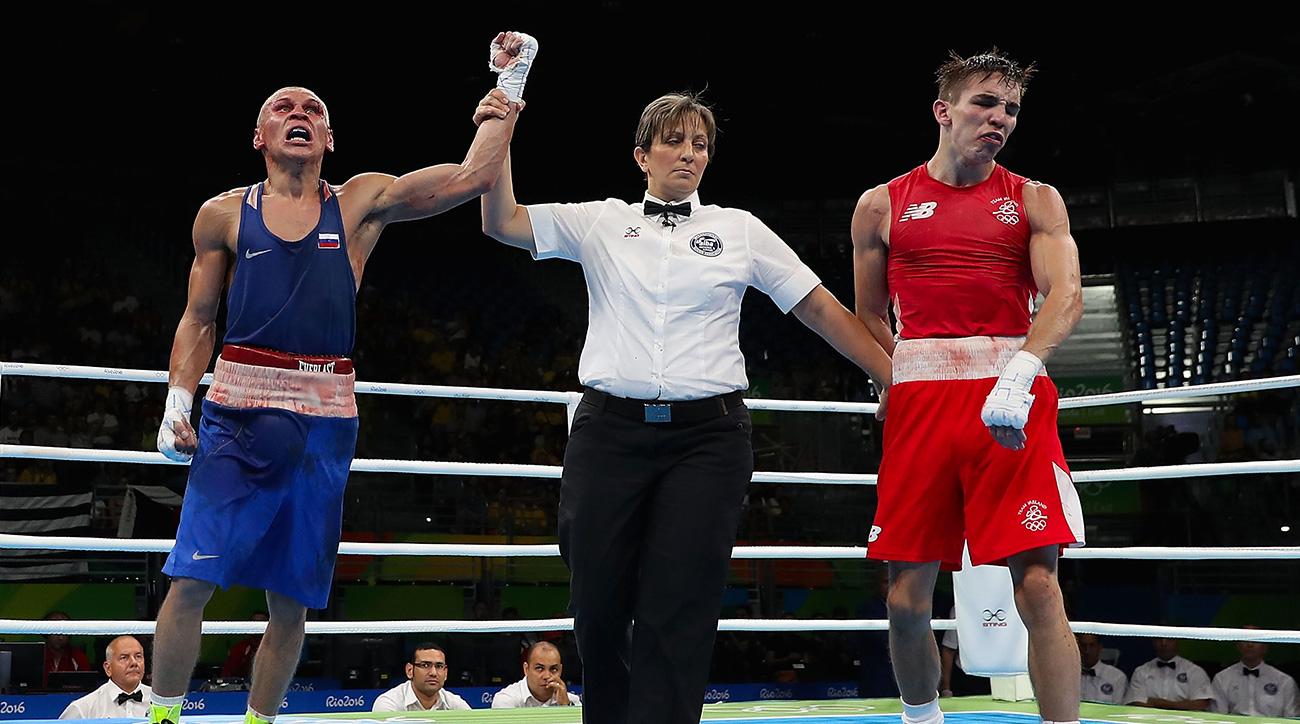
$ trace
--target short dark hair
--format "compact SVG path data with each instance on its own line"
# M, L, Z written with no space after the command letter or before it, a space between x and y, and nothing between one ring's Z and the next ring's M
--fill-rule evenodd
M1023 95L1027 90L1027 84L1037 70L1035 62L1023 67L1013 59L995 46L985 52L964 58L954 51L950 51L949 60L940 66L936 72L939 99L946 101L953 101L957 89L968 80L977 76L982 81L996 74L1002 75L1002 84L1012 87L1018 87Z
M708 150L710 157L714 156L717 127L712 109L702 100L701 93L687 92L666 94L656 99L646 106L639 121L635 138L636 146L647 152L655 141L664 138L666 133L682 125L689 116L697 116L704 127L708 140Z
M446 658L446 651L441 647L431 642L422 642L412 646L408 659L408 663L415 663L417 652L421 650L433 650L442 653Z

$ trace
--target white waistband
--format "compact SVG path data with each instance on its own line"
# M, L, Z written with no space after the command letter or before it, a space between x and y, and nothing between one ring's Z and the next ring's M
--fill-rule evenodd
M1007 363L1023 346L1025 337L982 337L902 339L897 344L892 358L893 382L898 383L915 381L970 380L998 377ZM1038 374L1046 375L1045 369Z
M307 372L229 362L219 357L214 370L214 380L205 398L214 403L233 408L274 408L302 414L326 417L357 417L354 391L355 373L344 375L329 373Z

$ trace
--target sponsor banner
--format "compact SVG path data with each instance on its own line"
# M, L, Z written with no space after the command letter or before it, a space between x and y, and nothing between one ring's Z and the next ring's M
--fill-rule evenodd
M823 682L818 683L764 684L733 684L711 685L706 690L705 703L736 701L791 700L814 700L858 697L857 682ZM383 693L383 689L323 690L294 690L287 693L279 713L287 714L370 711L377 696ZM55 720L70 703L83 694L59 694L0 695L0 719L26 719ZM182 712L189 714L210 714L243 715L247 705L247 692L189 692ZM502 687L448 687L477 709L490 707L492 698ZM293 687L302 688L316 684L320 680L295 680ZM573 686L570 691L581 696L582 687Z

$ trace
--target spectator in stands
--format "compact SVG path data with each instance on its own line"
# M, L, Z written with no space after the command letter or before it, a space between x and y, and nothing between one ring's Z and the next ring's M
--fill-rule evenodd
M1167 638L1157 638L1152 641L1157 657L1136 668L1131 678L1126 698L1129 705L1188 711L1208 711L1214 698L1210 680L1203 668L1178 655L1178 641Z
M250 678L253 668L253 661L262 639L262 634L256 634L242 639L234 644L230 649L226 660L222 667L220 674L221 678L235 677ZM267 622L269 618L267 611L257 611L252 615L251 620L261 622Z
M91 667L85 652L79 648L71 646L69 636L65 634L50 634L45 636L44 669L45 676L44 681L48 683L48 673L65 672L90 671ZM44 619L48 621L65 621L70 620L69 614L61 611L51 611Z
M442 648L431 643L421 643L416 645L405 668L406 681L376 697L372 712L467 710L472 709L463 698L443 688L449 671L445 653Z
M581 706L579 695L569 693L563 678L563 666L559 650L551 643L542 641L534 644L527 650L523 668L524 678L500 691L494 696L491 707L495 709L552 706Z

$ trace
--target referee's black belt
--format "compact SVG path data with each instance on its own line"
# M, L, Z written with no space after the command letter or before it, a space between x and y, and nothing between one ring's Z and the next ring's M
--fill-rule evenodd
M586 387L583 396L583 401L600 409L634 421L649 423L687 423L703 421L727 415L731 410L743 406L743 391L735 391L718 396L695 400L677 401L643 400L617 397Z

